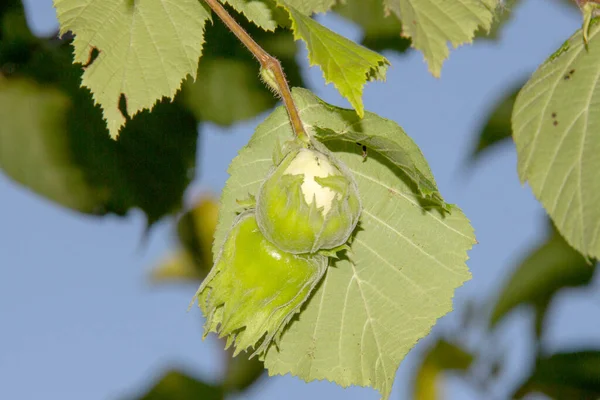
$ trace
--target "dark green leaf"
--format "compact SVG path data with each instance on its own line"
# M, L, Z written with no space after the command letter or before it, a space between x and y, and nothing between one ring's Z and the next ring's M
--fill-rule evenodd
M139 400L220 400L224 399L224 394L222 388L208 384L179 371L173 370L163 376L155 386L150 389L145 395L137 398Z
M199 64L197 81L188 80L184 83L182 96L185 104L199 120L214 122L221 125L230 125L239 121L251 118L275 106L278 100L274 95L259 79L259 65L252 55L224 25L220 20L215 19L214 24L207 26L205 37L207 41ZM283 29L277 29L274 33L266 32L238 16L238 20L255 40L268 52L279 59L291 86L304 86L296 58L297 47L290 32ZM232 14L237 15L230 7Z
M149 224L179 208L183 193L194 173L197 135L197 120L178 102L160 102L151 114L147 111L138 114L122 131L117 142L110 139L100 108L95 106L88 90L79 88L81 69L71 63L71 48L67 43L34 39L21 53L0 53L0 60L5 78L1 91L4 105L0 110L0 139L2 143L0 165L8 176L39 194L57 203L85 213L101 214L112 212L122 215L135 206L147 213ZM3 41L1 46L11 46L9 42Z
M228 358L227 370L226 371L223 386L227 392L243 391L256 382L266 371L263 362L256 357L248 359L248 353L242 353L233 358Z
M533 392L543 393L554 399L597 400L600 396L600 351L596 350L558 353L548 357L543 357L537 360L534 371L526 382L517 390L512 398L522 398Z
M579 253L569 246L557 232L553 231L549 240L530 254L514 272L502 290L492 312L491 321L492 327L517 306L524 304L530 304L535 306L538 313L544 313L553 296L560 290L567 287L574 287L588 284L592 278L596 267L591 264ZM540 315L537 324L540 325L544 315Z
M400 52L404 52L410 48L410 39L401 36L402 29L400 21L395 15L390 15L386 16L380 0L361 0L359 1L349 1L344 3L340 3L333 9L339 14L357 24L363 29L363 36L361 44L375 51L394 50Z
M502 97L494 106L492 110L487 117L485 124L479 131L477 144L471 156L472 161L476 159L491 148L495 148L499 144L511 139L512 134L511 121L511 117L512 111L516 97L524 82L504 93Z

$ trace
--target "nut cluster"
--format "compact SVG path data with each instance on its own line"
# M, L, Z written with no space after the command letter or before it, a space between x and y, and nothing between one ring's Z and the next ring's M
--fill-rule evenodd
M206 318L205 333L216 332L221 337L227 337L227 346L234 345L236 354L249 348L255 349L252 355L264 356L272 342L277 341L287 323L300 309L324 275L328 264L328 255L345 246L356 226L361 212L361 205L357 185L347 168L330 154L300 146L292 146L281 158L280 162L271 169L258 191L254 207L245 211L236 218L211 271L200 287L196 295Z

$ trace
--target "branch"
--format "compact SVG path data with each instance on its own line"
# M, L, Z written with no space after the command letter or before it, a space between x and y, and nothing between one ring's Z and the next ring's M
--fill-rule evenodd
M290 89L279 60L268 53L244 30L217 0L204 0L207 5L214 11L225 24L248 49L260 63L262 69L269 71L274 79L278 92L281 96L289 116L294 133L297 137L305 142L308 142L308 137L305 131L291 93Z

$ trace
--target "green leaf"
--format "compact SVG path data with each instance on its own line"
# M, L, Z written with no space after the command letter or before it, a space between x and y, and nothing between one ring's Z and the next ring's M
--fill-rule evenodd
M600 23L595 23L591 29L588 49L584 46L581 30L577 32L536 71L517 97L512 116L513 136L517 147L519 176L522 182L527 181L561 233L569 244L586 256L600 259L600 209L598 205L600 159L597 155L600 147Z
M404 52L410 48L411 40L400 36L401 29L401 24L397 17L393 15L386 15L381 5L381 0L361 0L359 1L350 1L339 3L334 9L335 12L359 25L363 30L363 36L361 44L375 51L394 50L400 52Z
M429 66L429 71L436 77L440 76L442 64L449 54L448 41L455 47L464 44L471 43L476 31L481 27L487 31L491 26L498 0L384 0L385 9L395 14L402 22L402 35L411 38L413 47L423 52L425 59Z
M33 189L53 201L62 203L66 207L90 213L94 212L99 203L104 202L105 195L100 190L90 186L81 170L74 165L74 155L71 154L68 139L63 133L68 111L71 105L68 96L54 88L44 88L28 80L16 79L0 81L0 144L0 168L14 180Z
M273 17L272 10L264 1L260 0L222 0L222 2L229 4L239 12L243 14L247 19L263 29L267 31L275 31L277 24Z
M336 0L285 0L286 4L294 8L299 12L303 14L308 16L314 13L324 13L328 11L336 4ZM279 0L274 1L280 2Z
M491 27L488 30L480 28L476 33L476 38L488 39L493 40L498 40L500 37L500 32L511 19L513 15L513 10L523 2L516 0L503 0L498 2ZM570 2L572 0L566 0Z
M469 368L473 360L473 356L461 348L444 340L438 340L427 352L416 374L414 382L414 389L413 398L420 400L436 400L440 398L437 387L441 376L445 370L460 371L464 371Z
M471 159L475 160L491 148L495 148L499 144L511 139L512 135L511 116L516 98L524 83L522 83L507 91L499 101L497 101L492 110L486 118L485 123L479 131L478 141L471 155Z
M320 66L323 72L326 83L333 83L338 90L350 103L360 117L364 117L364 108L362 100L363 87L367 80L384 80L389 61L384 57L345 38L326 28L297 10L286 1L280 0L279 3L283 5L288 11L292 20L292 27L296 41L301 39L306 42L310 64Z
M172 370L165 374L147 393L140 397L137 397L138 400L203 400L224 400L223 388L208 384L177 370Z
M222 385L227 392L240 392L244 391L254 384L263 376L265 371L264 364L256 357L249 359L247 354L241 354L237 356L229 358L227 364L224 380Z
M101 105L111 138L116 138L122 125L127 121L119 108L119 103L124 95L127 113L132 116L144 109L149 109L163 97L173 97L187 75L195 76L203 45L204 25L211 17L203 3L196 0L147 0L143 2L133 2L129 0L55 0L54 4L60 24L60 34L71 31L75 34L74 47L74 62L86 66L81 83L92 91L95 103ZM97 58L93 59L93 50L99 51Z
M516 392L511 398L523 398L532 392L543 393L554 399L587 399L592 400L600 398L600 381L597 376L600 369L600 351L596 350L559 353L537 359L534 371L529 378Z
M437 205L449 212L451 206L444 202L436 186L434 178L422 153L416 145L396 123L373 114L369 113L361 120L355 114L321 102L322 112L303 116L303 122L307 128L311 128L316 138L325 143L332 141L343 141L355 145L357 149L364 145L367 149L367 154L372 151L381 156L403 172L416 186L415 191L424 197L420 199L420 206Z
M590 282L594 274L595 266L589 264L585 258L566 243L560 235L554 230L546 242L536 249L518 266L502 289L492 311L490 324L492 328L515 308L524 304L529 304L535 306L537 311L542 311L539 319L543 322L544 312L556 293L564 288L586 285Z
M21 53L0 53L1 62L13 65L3 84L14 89L3 92L2 98L6 106L0 108L0 166L9 177L57 203L85 213L102 214L112 212L122 215L132 208L139 207L147 214L149 224L179 209L183 193L193 176L196 156L197 120L177 102L159 102L153 112L143 111L126 126L117 141L110 139L99 108L95 107L89 91L78 86L82 70L71 63L68 44L36 40Z
M352 243L352 251L328 270L325 277L298 317L285 329L278 346L269 347L264 362L271 375L291 373L305 380L328 379L344 386L354 385L374 387L388 398L398 364L418 340L428 334L437 319L451 310L454 290L471 277L466 265L467 252L475 242L472 228L458 207L442 217L437 210L425 210L418 204L422 199L400 169L374 151L370 151L368 159L364 161L359 147L352 143L335 140L325 144L350 169L358 183L363 205L360 226ZM256 192L272 165L273 147L293 137L286 110L280 107L260 126L248 144L233 161L229 169L231 176L224 189L221 201L221 210L212 252L220 249L240 207L236 201ZM314 128L333 130L339 123L329 117L338 112L342 117L353 112L326 105L305 89L294 89L294 96L303 121L316 121ZM399 126L368 112L363 121L366 135L400 138L400 143L410 143ZM425 171L430 171L420 154L414 162Z
M192 111L198 120L214 122L221 125L230 125L241 120L251 118L275 106L278 100L273 94L258 78L259 65L253 56L225 26L220 20L215 20L214 24L207 27L205 35L206 43L199 65L196 80L189 79L184 82L182 90L183 103ZM274 32L267 32L241 19L240 24L265 50L279 59L291 86L305 86L296 58L297 49L290 31L279 29Z

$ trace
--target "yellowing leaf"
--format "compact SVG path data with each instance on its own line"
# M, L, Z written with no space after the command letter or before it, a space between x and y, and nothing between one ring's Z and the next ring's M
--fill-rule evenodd
M296 9L286 1L279 1L288 11L292 20L292 27L295 39L303 39L307 46L310 65L319 65L323 72L326 83L332 83L354 108L359 116L364 116L364 108L362 100L363 87L367 80L384 80L389 61L381 55L355 43L348 39L328 29Z
M213 263L212 245L217 223L218 211L218 204L212 197L204 197L196 203L193 209L184 214L179 221L177 228L179 240L187 251L192 257L196 264L198 270L201 271L201 278L205 277L212 267Z
M472 355L459 347L443 340L439 340L432 348L430 348L424 358L415 378L413 399L418 400L439 400L438 385L442 375L445 370L465 370L469 368L473 359Z
M402 22L402 35L411 38L413 47L423 52L425 59L429 66L429 71L435 76L439 78L443 61L449 56L448 41L455 47L471 42L480 27L488 31L491 27L498 0L384 0L385 9L395 14Z
M600 181L597 176L600 169L600 158L598 154L600 147L600 19L595 19L590 29L588 46L584 45L581 29L577 32L534 73L517 97L512 115L513 136L517 147L519 177L523 182L527 181L535 195L547 211L559 231L569 244L584 255L594 258L600 258Z
M81 84L91 89L96 103L101 105L111 137L116 138L121 127L126 121L119 108L121 96L125 97L127 113L131 116L146 108L150 109L162 97L173 97L188 74L195 78L204 40L204 26L211 14L199 0L146 0L142 1L120 0L54 0L62 34L71 31L75 34L74 44L74 61L86 65ZM93 60L94 50L98 51L97 57Z
M172 281L200 281L206 277L213 265L212 244L217 222L218 210L218 204L213 198L208 196L200 199L191 210L182 215L177 226L178 239L184 247L175 251L160 262L158 266L151 272L151 280L155 282Z
M184 250L178 250L161 261L157 267L151 273L150 277L152 282L179 281L199 281L204 277L202 273L195 264L191 254Z

